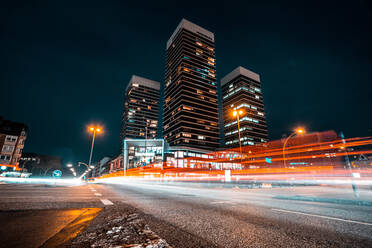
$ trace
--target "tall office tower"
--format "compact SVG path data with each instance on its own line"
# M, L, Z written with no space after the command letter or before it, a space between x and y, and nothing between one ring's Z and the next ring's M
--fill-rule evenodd
M123 145L123 140L128 138L139 139L155 139L158 123L159 100L160 90L160 83L148 79L133 75L126 89L124 107L122 118L121 135L121 152Z
M182 146L194 148L201 148L209 150L213 150L219 146L217 99L217 91L214 43L214 34L184 19L182 20L166 44L166 61L164 105L163 120L163 134L166 141L172 146Z
M264 110L264 106L260 82L260 76L253 72L242 67L238 67L223 78L221 80L223 104L224 125L225 147L239 147L238 120L239 117L241 140L241 145L254 145L258 143L267 142L268 138L267 128ZM239 116L233 114L233 110L237 110ZM240 114L238 110L242 110Z

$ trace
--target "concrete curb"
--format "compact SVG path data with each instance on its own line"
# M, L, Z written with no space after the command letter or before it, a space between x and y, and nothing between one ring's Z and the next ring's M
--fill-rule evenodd
M279 195L272 198L275 198L273 199L292 200L302 201L319 202L329 203L342 204L352 205L367 206L372 206L372 201L357 200L345 199L329 198L311 197L298 195L294 196L283 196Z

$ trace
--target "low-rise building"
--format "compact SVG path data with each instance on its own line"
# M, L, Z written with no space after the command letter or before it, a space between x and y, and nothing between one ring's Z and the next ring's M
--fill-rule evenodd
M35 153L23 153L21 158L20 159L19 164L19 168L22 172L26 172L31 173L31 177L51 177L54 170L59 170L63 171L63 175L66 174L62 167L62 160L61 158L57 156L43 155Z
M6 170L10 169L15 170L19 170L19 161L21 157L25 142L27 133L27 127L24 123L19 123L7 120L4 120L0 115L0 165L2 170Z

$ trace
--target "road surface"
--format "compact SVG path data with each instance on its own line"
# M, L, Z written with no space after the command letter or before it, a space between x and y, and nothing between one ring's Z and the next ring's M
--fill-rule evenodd
M291 200L291 197L298 195L304 196L337 197L353 197L351 189L319 187L297 187L291 188L257 189L188 187L177 185L155 185L132 182L121 185L106 186L118 195L113 201L121 201L134 206L171 227L172 233L157 227L155 222L152 229L176 247L182 247L182 241L173 232L191 234L184 246L191 247L201 241L199 245L222 247L372 247L372 207L349 204L340 204ZM370 196L369 192L364 196ZM288 199L282 198L287 195ZM277 200L278 196L283 197Z
M320 197L329 199L338 197L353 198L351 190L325 187L307 187L254 189L190 187L186 185L160 185L137 182L128 182L121 184L94 184L69 187L65 186L57 187L48 185L0 184L0 220L2 224L0 236L4 241L4 237L15 242L14 247L31 247L30 243L42 244L62 228L74 217L70 212L62 212L70 209L97 208L105 209L109 213L110 207L124 205L134 206L141 212L141 216L154 232L174 247L372 247L372 205L339 204L328 202L315 202L294 200L293 196ZM51 233L34 237L27 237L27 231L40 227L42 223L47 223ZM12 221L15 212L23 214L22 225L14 225L20 221L19 216ZM34 211L57 211L42 215ZM13 226L17 231L10 231L9 226ZM53 216L54 221L46 221ZM363 196L368 198L369 191ZM28 210L33 214L27 215ZM3 242L2 247L8 246Z

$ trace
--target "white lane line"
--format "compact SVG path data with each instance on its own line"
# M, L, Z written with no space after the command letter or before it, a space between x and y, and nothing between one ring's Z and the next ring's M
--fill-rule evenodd
M114 205L114 202L113 204L110 200L106 199L100 199L103 204L106 205Z
M99 193L95 193L96 196L101 196L103 195Z
M229 202L223 201L215 201L210 203L211 204L222 204L227 203Z
M295 211L292 211L280 209L273 209L271 210L276 211L290 213L294 213L296 214L309 216L322 218L326 219L342 221L352 223L360 224L365 225L372 226L372 223L361 222L357 221L344 219L333 217L326 216L313 214L304 213Z

